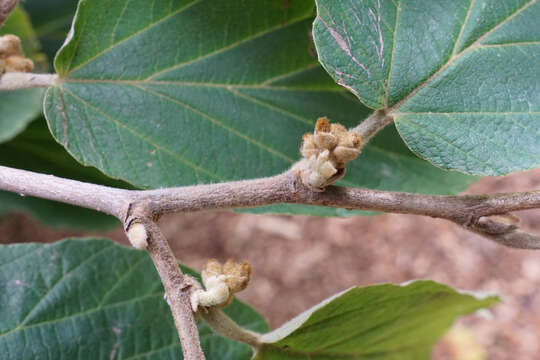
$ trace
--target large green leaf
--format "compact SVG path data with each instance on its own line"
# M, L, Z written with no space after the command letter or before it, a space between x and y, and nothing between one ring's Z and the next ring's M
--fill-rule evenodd
M349 89L371 108L391 108L398 130L411 149L440 167L459 170L470 174L497 175L540 166L540 3L536 0L407 0L353 0L347 1L317 0L318 16L314 24L314 37L321 62L337 82Z
M43 89L26 89L15 91L0 91L0 143L11 139L19 133L33 120L41 113ZM25 54L31 55L38 50L39 46L37 42L36 36L27 15L20 8L16 8L10 15L2 27L0 27L0 35L10 34L14 34L20 37Z
M14 167L79 180L116 187L126 187L125 183L107 178L95 169L82 166L69 156L61 145L57 144L51 136L44 119L40 118L29 125L25 131L12 140L0 145L0 165ZM26 196L22 197L17 194L0 191L0 215L15 211L24 211L50 226L59 227L67 227L85 230L103 230L118 225L119 221L110 216L86 209L56 202Z
M277 359L283 360L292 359L328 360L333 359L385 359L416 360L427 359L436 340L449 328L456 317L493 305L500 300L495 296L476 295L458 292L446 286L430 281L416 281L400 286L385 284L361 288L352 288L329 299L300 315L276 330L263 336L263 340L268 345L262 346L254 358L258 360Z
M107 240L89 239L68 239L51 245L27 244L0 246L0 333L0 353L3 360L46 359L177 359L181 358L181 349L170 311L163 297L162 286L150 258L146 252L125 248ZM252 351L249 346L224 339L212 333L206 324L199 323L202 347L208 359L249 359ZM267 324L257 313L246 305L236 301L224 310L243 326L258 332L268 331Z
M81 163L95 166L110 176L123 179L139 187L150 188L252 178L276 174L288 168L299 158L299 148L302 134L311 131L316 117L325 115L348 126L354 126L370 112L352 96L335 84L319 65L314 54L310 34L315 5L309 0L284 2L272 0L258 1L158 0L151 2L144 0L119 1L89 0L80 2L73 27L73 35L57 56L55 65L62 82L46 91L45 110L52 133ZM350 169L343 184L387 189L439 193L455 193L475 179L457 174L448 174L415 157L402 143L394 129L388 129L387 133L368 147ZM313 211L307 207L291 206L283 209L294 212Z

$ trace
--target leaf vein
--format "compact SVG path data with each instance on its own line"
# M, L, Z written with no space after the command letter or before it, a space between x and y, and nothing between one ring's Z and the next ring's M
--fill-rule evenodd
M467 24L474 5L475 0L470 0L468 9L459 33L455 41L451 56L452 56L456 55L457 47L462 36L465 28Z
M200 2L200 0L195 0L190 3L163 17L154 22L122 39L116 43L104 49L98 53L83 62L72 69L68 70L65 76L67 76L71 73L88 64L97 58L107 53L121 44L142 33L155 26L165 21L170 18L179 14L183 11ZM80 35L77 39L77 45L78 41L81 37ZM68 68L72 67L71 66L71 61L70 64ZM81 33L83 33L83 29L81 29ZM73 52L75 53L76 46ZM74 56L71 59L72 62Z
M414 89L407 95L393 106L392 105L391 111L392 113L402 105L426 86L433 80L438 77L438 76L458 59L463 57L467 53L472 50L481 47L477 45L483 38L497 29L511 19L518 15L529 7L538 0L532 0L526 4L502 21L497 25L477 39L474 43L469 46L456 55L450 57L448 61L435 72L427 79L422 82Z
M293 164L295 160L280 152L264 144L233 128L228 126L222 122L206 113L198 109L183 102L165 95L140 86L132 84L131 86L135 87L141 90L155 96L160 97L167 100L177 104L193 112L198 114L214 124L219 126L233 134L254 145L262 149L267 151L273 155L281 158Z
M85 259L79 264L62 275L61 278L54 283L34 306L21 321L19 327L15 328L15 330L25 324L25 323L31 316L34 312L43 302L51 292L55 289L71 274L86 264L91 260L102 253L105 250L109 249L113 244L105 246L101 249ZM3 334L0 335L1 337Z
M119 285L123 280L124 279L130 274L142 263L144 263L144 260L148 260L146 256L140 256L140 259L135 262L136 263L131 264L125 272L119 277L117 279L111 288L105 292L105 293L102 297L97 307L101 307L107 298Z
M243 98L251 102L256 103L273 110L281 113L296 120L311 126L313 126L315 122L311 120L288 111L288 110L255 98L249 95L240 92L235 89L230 88L232 89L228 89L231 93L238 97Z
M479 163L491 169L494 173L498 173L490 164L467 152L460 148L456 145L442 136L441 134L432 132L423 126L407 118L403 118L398 121L403 121L407 122L411 125L418 128L434 137L438 138L444 142L451 147L462 153L467 157L471 157Z
M151 80L154 78L170 71L176 70L221 53L225 52L234 48L240 45L248 42L255 39L266 35L278 30L284 29L290 26L294 25L312 17L311 13L306 16L301 17L290 22L285 25L281 24L266 29L260 32L253 34L251 34L247 37L223 47L214 51L212 51L196 58L180 63L158 71L154 73L148 77L143 80L145 81Z
M388 107L389 89L390 85L390 81L392 73L394 61L394 56L396 44L396 34L398 26L399 15L400 11L401 3L398 3L393 5L397 6L396 7L395 22L392 37L392 45L391 56L389 66L389 71L386 83L385 96L385 106Z
M200 167L184 158L174 153L148 138L140 134L126 125L120 122L116 119L110 115L102 111L98 108L88 103L83 99L76 95L72 92L64 88L64 92L65 91L69 92L71 96L72 96L84 105L87 105L92 108L114 124L118 124L129 132L143 141L153 146L159 150L164 152L191 168L217 180L222 180L220 177L212 173L205 169Z

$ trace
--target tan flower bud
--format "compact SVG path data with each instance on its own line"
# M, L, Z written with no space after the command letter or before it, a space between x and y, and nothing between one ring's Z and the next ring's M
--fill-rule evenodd
M326 149L331 150L336 147L338 143L338 139L334 134L327 132L318 132L313 135L315 145L320 149Z
M215 259L209 259L206 264L205 268L201 273L203 283L205 283L205 279L206 279L212 276L218 276L223 274L221 264Z
M13 55L21 56L23 55L21 45L20 39L15 35L7 34L9 35L0 36L0 58L6 58Z
M320 151L317 147L314 142L314 138L313 134L305 134L303 137L302 142L301 153L304 157L309 158L314 155L316 156Z
M317 120L313 134L305 134L303 138L302 145L300 150L305 159L301 164L302 169L300 173L303 183L310 186L316 191L323 191L324 187L340 179L345 174L345 163L350 161L357 157L360 152L362 142L360 136L355 133L349 133L343 125L339 124L331 124L325 116Z
M343 125L336 123L332 124L331 125L331 129L330 131L337 136L339 136L342 134L346 134L347 132L347 130Z
M321 117L317 119L315 126L315 132L330 132L331 130L331 126L329 121L327 117Z
M245 261L241 263L237 263L230 259L223 265L223 274L226 276L225 281L229 287L230 291L234 293L244 290L247 286L250 280L252 269L251 265Z
M359 148L361 144L361 140L358 134L354 133L347 133L340 136L338 146L341 146L353 148Z
M327 160L323 162L318 163L317 172L323 177L327 179L334 175L337 171L337 170L331 161Z
M355 148L342 146L337 146L333 151L333 155L337 161L341 163L345 163L353 160L357 157L360 152L360 150Z
M216 259L210 259L207 263L205 268L201 273L204 286L206 290L198 290L194 292L191 298L191 304L195 311L199 305L204 307L215 306L221 307L228 305L233 298L234 294L246 288L250 280L252 269L250 264L246 262L239 263L229 260L222 266Z
M32 61L22 56L10 56L4 59L4 68L6 72L29 72L33 70L34 65Z
M330 158L330 154L329 150L325 150L317 156L313 156L309 158L305 169L302 175L304 182L307 183L316 188L322 188L326 184L327 180L333 176L338 170L335 168L334 164Z

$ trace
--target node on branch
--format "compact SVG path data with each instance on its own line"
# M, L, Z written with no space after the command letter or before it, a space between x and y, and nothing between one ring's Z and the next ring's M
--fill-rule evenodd
M348 132L346 128L340 124L331 124L326 117L322 117L317 120L314 133L304 135L300 151L304 158L300 166L300 175L303 183L317 191L321 191L327 186L340 179L345 173L345 164L358 156L362 145L362 140L358 134L352 132Z

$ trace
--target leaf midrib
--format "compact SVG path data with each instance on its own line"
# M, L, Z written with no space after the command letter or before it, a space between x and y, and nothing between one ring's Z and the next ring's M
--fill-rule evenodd
M394 56L396 44L396 34L398 27L399 16L401 5L400 1L396 4L394 4L396 7L395 22L393 31L392 36L392 48L390 60L390 66L386 82L385 97L385 107L388 107L388 103L390 83L392 72L394 60Z
M300 87L296 86L294 87L252 84L235 84L219 83L197 82L174 81L150 80L152 81L144 80L125 80L103 79L74 79L70 78L61 80L64 83L90 83L105 84L109 83L114 84L139 85L166 85L185 86L214 87L220 88L251 89L273 90L288 91L302 91L325 92L347 93L343 89L332 86L327 88L321 87ZM308 69L302 69L297 72L299 73L302 71ZM290 75L296 74L296 72Z
M60 89L65 91L85 106L90 107L110 121L111 121L116 125L120 126L128 131L143 141L153 146L157 149L162 151L175 158L181 161L182 163L196 171L198 171L216 180L223 180L217 175L212 173L205 169L200 167L186 159L172 152L160 145L143 136L124 124L113 117L94 106L90 104L72 92L64 88Z
M90 256L86 258L76 266L65 273L51 286L47 290L31 309L28 312L25 316L20 322L20 325L12 330L16 330L25 326L25 323L31 316L47 298L68 276L81 268L86 265L97 256L101 256L102 252L112 247L112 243L111 245L106 246L95 252ZM4 335L3 333L0 337Z

